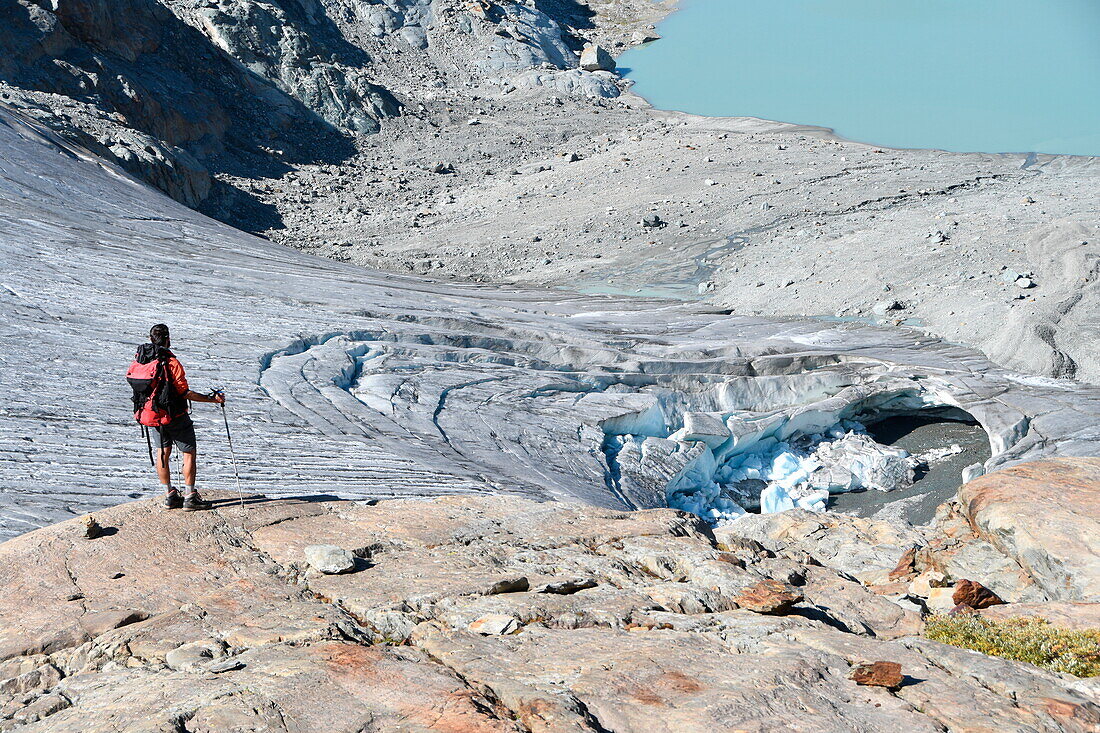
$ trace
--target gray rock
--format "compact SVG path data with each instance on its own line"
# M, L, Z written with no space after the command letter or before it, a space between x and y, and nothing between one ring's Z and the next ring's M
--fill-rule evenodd
M313 569L325 574L340 574L349 572L355 568L355 555L335 545L310 545L304 548L304 555L306 560Z
M215 674L219 674L242 669L246 666L244 662L237 658L229 658L212 664L206 667L206 671Z
M583 48L580 58L579 65L582 70L591 72L598 71L613 71L616 66L614 59L607 51L598 45L594 44L588 44Z
M485 591L485 595L493 595L524 592L530 589L530 583L526 577L512 577L493 582Z
M598 585L597 580L590 578L583 578L549 582L537 591L537 592L560 595L570 595L579 591L594 588Z
M893 311L903 310L906 306L898 300L887 300L876 302L872 308L873 314L881 316Z
M82 536L86 539L96 539L102 535L103 529L94 516L88 515L82 519Z
M511 80L514 85L521 88L545 87L572 96L609 99L618 97L621 93L613 75L605 72L588 73L578 69L558 70L547 70L533 69L522 72Z
M211 639L185 643L168 652L165 656L165 662L169 668L178 671L196 671L207 668L212 660L216 660L224 656L225 646L222 642Z
M516 619L511 616L496 614L491 614L480 617L469 625L469 631L479 634L490 636L499 636L513 633L518 627Z

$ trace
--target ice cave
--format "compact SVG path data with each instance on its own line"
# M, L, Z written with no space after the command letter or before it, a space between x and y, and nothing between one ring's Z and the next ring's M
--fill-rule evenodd
M765 397L768 379L728 380L701 394L665 393L656 389L650 408L632 418L607 421L604 451L616 482L651 480L655 463L677 467L665 473L667 505L697 514L718 525L750 512L771 513L798 508L821 513L830 508L839 494L895 491L899 498L915 499L914 485L928 478L922 488L957 488L967 476L981 474L982 462L989 457L988 436L968 413L941 400L936 394L915 389L877 393L851 402L837 396L807 406L810 389L791 401ZM880 436L891 433L901 438L914 432L918 453ZM848 501L844 509L857 510L862 505L880 508L886 501ZM960 470L958 457L975 460ZM945 435L957 441L935 444ZM690 409L700 403L711 409ZM890 422L886 430L875 429Z

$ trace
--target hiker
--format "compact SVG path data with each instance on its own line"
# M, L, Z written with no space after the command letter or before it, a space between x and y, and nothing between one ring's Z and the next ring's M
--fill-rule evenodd
M169 509L181 508L187 511L210 509L211 504L201 498L196 489L196 437L188 402L197 402L221 404L226 400L220 392L204 395L190 390L183 367L171 350L170 332L166 324L156 324L150 331L150 343L141 344L126 376L134 391L135 418L147 430L154 427L159 435L156 468L160 481L166 488L165 506ZM169 461L173 445L182 453L183 495L172 483Z

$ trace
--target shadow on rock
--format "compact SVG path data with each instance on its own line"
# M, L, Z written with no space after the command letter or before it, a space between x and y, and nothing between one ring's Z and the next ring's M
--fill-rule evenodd
M61 116L33 101L17 106L69 138L101 154L185 204L195 208L220 188L209 183L211 174L274 177L299 164L342 162L354 152L354 144L339 128L366 131L378 128L374 117L397 113L400 105L383 89L367 83L355 67L369 60L342 37L327 17L297 18L305 12L297 6L284 9L296 22L320 24L324 48L301 48L291 42L310 36L296 30L294 38L260 39L250 44L241 20L212 9L204 21L224 49L155 0L65 0L50 11L28 2L9 3L0 13L0 44L9 51L0 61L0 79L29 92L48 92L73 99ZM251 231L261 222L269 229L277 215L241 203L238 196L221 220L235 224L238 210ZM297 56L322 51L332 63L312 64Z
M223 222L243 231L256 234L285 228L285 224L276 206L263 201L251 193L221 181L215 181L212 187L211 194L195 209L212 218Z

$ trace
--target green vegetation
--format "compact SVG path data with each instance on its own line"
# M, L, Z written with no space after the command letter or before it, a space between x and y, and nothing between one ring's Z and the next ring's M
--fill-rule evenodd
M1073 631L1053 626L1043 618L1013 618L1002 620L993 620L974 615L953 616L934 616L929 619L924 634L928 638L955 646L970 649L994 656L1030 663L1048 670L1086 677L1100 675L1100 629Z

